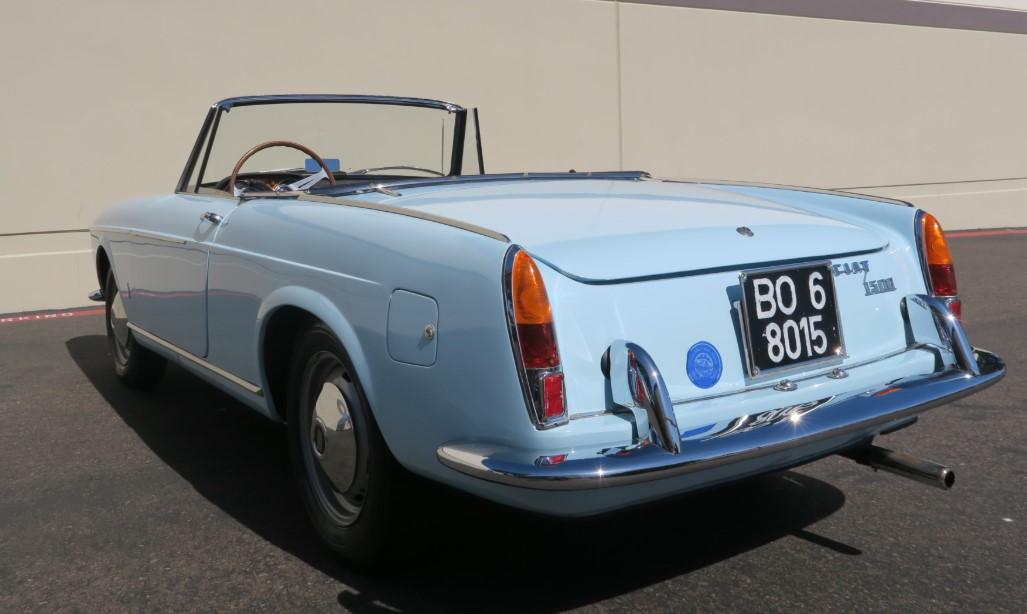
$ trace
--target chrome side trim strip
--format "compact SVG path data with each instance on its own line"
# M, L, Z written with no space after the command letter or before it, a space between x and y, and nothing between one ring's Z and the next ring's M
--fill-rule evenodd
M926 246L924 238L924 219L928 213L922 210L918 210L915 215L914 220L914 231L915 241L918 257L918 261L927 293L933 292L933 285L930 278L926 252Z
M223 378L253 394L263 396L262 388L228 372L206 361L146 330L130 322L128 326L134 333L138 334L183 358Z
M826 189L792 185L730 180L684 179L675 179L661 178L657 181L673 183L691 183L715 189L717 185L729 186L767 188L848 197L910 207L915 206L908 202L882 196L870 195L834 189Z
M436 457L445 466L472 477L511 486L542 490L568 491L615 487L692 475L694 480L681 484L681 492L797 465L856 446L900 421L987 388L1005 376L1006 367L1000 357L979 348L974 353L980 376L956 367L925 376L915 376L885 383L868 390L857 390L805 404L771 409L737 419L726 429L699 439L684 440L680 454L672 454L655 445L581 449L568 445L569 450L521 450L484 443L454 442L438 447ZM566 458L557 463L544 461L560 455Z
M187 240L173 235L120 227L102 226L95 226L90 230L95 231L116 233L169 243L183 245L187 243Z
M510 239L506 235L493 230L458 220L425 212L418 210L347 198L309 194L301 194L295 197L300 201L324 203L372 210L421 219L457 228L484 236L506 243L510 243Z

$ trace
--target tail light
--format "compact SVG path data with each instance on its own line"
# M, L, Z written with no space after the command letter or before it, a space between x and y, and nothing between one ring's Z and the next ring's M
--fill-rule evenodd
M535 261L520 248L515 246L507 254L504 270L508 321L515 357L526 399L533 421L539 428L547 428L568 422L564 378L549 299L541 273Z
M952 257L942 227L936 218L929 213L921 212L919 233L926 277L932 294L938 297L945 298L950 310L957 318L961 319L961 302L958 296L958 290Z

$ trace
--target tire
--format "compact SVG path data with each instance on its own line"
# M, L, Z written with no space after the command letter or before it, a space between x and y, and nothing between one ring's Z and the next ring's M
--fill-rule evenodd
M341 344L326 326L318 323L301 335L294 348L287 407L288 438L293 471L299 493L318 536L336 554L356 567L371 568L393 559L391 549L394 524L399 516L397 503L404 478L403 472L388 450L374 419L352 363Z
M166 359L138 344L132 332L128 327L128 323L113 272L108 271L104 292L106 307L106 328L109 350L112 356L115 373L120 381L126 386L137 389L146 390L156 385L162 377L166 367Z

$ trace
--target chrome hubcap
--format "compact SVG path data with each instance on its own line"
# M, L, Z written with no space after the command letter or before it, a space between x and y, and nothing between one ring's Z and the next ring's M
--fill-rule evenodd
M125 310L123 301L120 293L116 293L111 303L110 316L110 323L116 342L123 348L127 347L129 335L128 321Z
M356 474L357 456L357 446L351 417L347 403L340 389L332 382L324 383L316 401L309 436L313 453L322 470L339 493L346 493L353 483Z

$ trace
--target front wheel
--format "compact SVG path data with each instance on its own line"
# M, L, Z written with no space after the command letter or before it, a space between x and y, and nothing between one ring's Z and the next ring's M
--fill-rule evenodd
M166 359L139 345L129 327L124 303L120 294L112 271L108 271L104 292L106 307L106 327L108 344L113 360L114 369L117 376L126 386L139 389L150 389L160 380L165 370Z
M373 565L384 560L388 550L391 523L397 515L396 497L402 472L388 450L369 409L367 401L349 358L341 344L325 326L317 324L304 333L295 346L287 410L289 444L294 475L307 511L320 538L335 552L352 563L363 566Z

